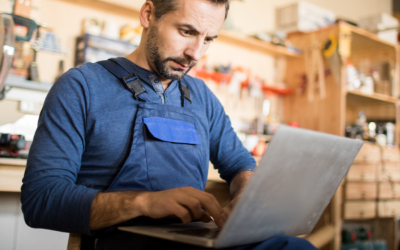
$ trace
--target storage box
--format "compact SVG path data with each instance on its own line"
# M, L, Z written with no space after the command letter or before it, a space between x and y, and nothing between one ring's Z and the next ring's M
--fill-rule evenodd
M400 214L400 201L382 201L378 202L378 216L381 217L390 217L395 216Z
M325 27L334 23L336 18L335 13L329 10L306 2L301 1L289 6L277 8L276 11L276 29L282 31L286 32L290 32L299 31L306 32L319 29Z
M350 168L346 177L346 180L350 182L353 181L359 181L374 182L378 179L376 179L376 174L378 166L374 165L352 165Z
M400 158L400 152L398 148L392 147L394 148L384 148L383 151L383 158L384 162L393 166L393 165L397 165L398 166Z
M380 148L376 145L369 143L364 143L362 147L356 157L353 163L356 164L376 164L380 162L381 160L381 153Z
M382 182L386 182L391 181L396 182L400 182L400 168L396 166L387 165L387 163L384 167L379 169L379 181Z
M359 183L347 182L345 186L345 199L375 199L377 196L377 184L375 183Z
M373 201L346 201L344 204L344 219L357 219L374 218L376 215L376 203Z
M379 183L379 198L382 199L393 199L400 198L400 183L393 183L386 182L382 183Z
M396 29L391 29L389 30L379 31L377 34L377 36L381 39L385 41L393 44L397 44L398 42L398 30Z
M393 29L395 29L399 27L399 23L397 19L391 15L383 12L377 14L360 19L358 22L359 27L375 33L379 31Z

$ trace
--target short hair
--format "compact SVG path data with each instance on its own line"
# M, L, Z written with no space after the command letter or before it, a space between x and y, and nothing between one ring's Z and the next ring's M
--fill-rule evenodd
M170 12L177 10L177 0L147 0L145 1L150 1L153 3L155 10L155 17L157 21L159 20L165 15ZM207 1L216 5L220 5L225 4L225 18L226 20L228 14L229 8L229 0L207 0Z

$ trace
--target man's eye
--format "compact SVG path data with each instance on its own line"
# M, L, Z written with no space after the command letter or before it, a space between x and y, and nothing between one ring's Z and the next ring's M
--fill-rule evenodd
M191 33L191 31L189 30L181 30L183 34L188 35L192 34Z
M208 43L209 42L213 42L215 40L212 38L207 38L204 40Z

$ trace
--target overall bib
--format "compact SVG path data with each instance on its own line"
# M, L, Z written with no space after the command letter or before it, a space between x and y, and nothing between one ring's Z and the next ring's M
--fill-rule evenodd
M197 119L191 111L190 89L179 81L179 86L181 94L181 107L172 105L150 102L146 91L135 73L131 74L115 61L111 59L99 63L122 82L127 89L132 92L137 104L137 112L134 122L132 143L129 155L116 177L108 188L108 190L118 191L123 190L148 190L157 191L186 186L190 186L200 190L205 190L204 176L208 174L208 167L201 161L204 150L202 146L205 142L201 135L197 130L198 124Z

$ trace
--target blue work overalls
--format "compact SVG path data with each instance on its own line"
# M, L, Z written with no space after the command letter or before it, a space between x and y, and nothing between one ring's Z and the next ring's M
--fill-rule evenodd
M136 116L130 153L119 173L108 189L113 191L124 190L152 190L157 191L185 186L191 186L203 191L206 184L201 181L207 172L207 166L203 166L201 159L205 149L201 146L208 142L204 141L205 136L197 129L198 125L197 119L190 110L191 103L189 88L179 81L179 86L181 93L181 101L182 107L171 105L152 103L148 100L146 91L141 84L137 76L128 72L113 59L105 61L99 63L124 83L126 88L132 92L133 98L137 101L138 109ZM130 233L115 230L99 237L96 241L96 250L125 249L133 249L137 250L148 249L203 249L203 248ZM315 249L310 243L302 239L286 236L277 236L261 243L228 249L238 250L252 249L256 250L267 249L281 250L302 249ZM142 223L148 219L136 218L130 223ZM92 249L90 245L86 242L82 245L82 249Z
M183 83L179 82L179 86L181 93L182 107L177 106L150 102L148 98L147 93L136 74L130 74L115 61L111 59L99 63L122 81L126 88L132 92L133 98L137 101L138 109L136 116L130 153L117 176L107 190L150 190L157 191L186 186L191 186L203 191L206 184L201 181L208 170L204 168L201 158L205 149L202 145L204 141L204 135L196 129L199 125L197 119L191 111L190 91Z

